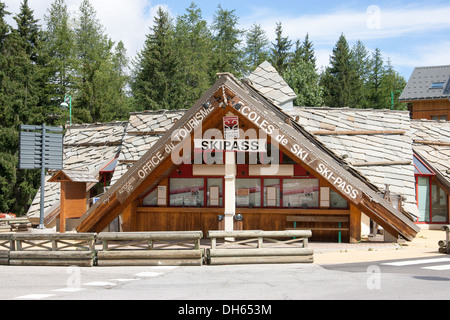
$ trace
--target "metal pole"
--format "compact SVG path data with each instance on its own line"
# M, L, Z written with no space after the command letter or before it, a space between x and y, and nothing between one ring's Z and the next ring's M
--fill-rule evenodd
M70 126L72 126L72 96L69 96L69 104L70 120Z
M39 229L45 229L44 220L44 213L45 193L45 176L46 178L45 169L45 148L46 150L45 144L46 126L44 123L42 126L42 137L41 158L41 190L40 211L40 222Z

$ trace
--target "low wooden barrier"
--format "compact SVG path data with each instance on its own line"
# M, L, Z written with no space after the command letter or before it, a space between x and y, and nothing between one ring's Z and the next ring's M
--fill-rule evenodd
M14 241L12 241L11 236L12 238L12 234L0 234L0 265L9 265L9 259L10 251L15 249L14 248Z
M450 254L450 227L448 226L444 226L441 230L446 232L446 240L443 240L439 241L438 246L439 244L439 253L448 254Z
M209 231L208 236L211 240L211 248L206 250L206 256L207 260L210 265L247 264L267 264L298 263L314 263L313 253L313 249L308 248L308 240L312 235L311 231L302 230L300 231L235 231L231 232L223 231Z
M14 247L9 254L9 264L17 266L69 266L92 267L94 263L95 253L95 244L96 234L13 234L10 239L14 242Z
M0 232L25 232L29 230L27 229L33 227L29 219L25 217L23 218L4 218L0 219Z
M97 252L97 262L98 266L199 266L203 264L203 251L200 247L200 241L204 234L200 231L192 232L158 232L116 233L100 233L97 238L103 243L103 250Z

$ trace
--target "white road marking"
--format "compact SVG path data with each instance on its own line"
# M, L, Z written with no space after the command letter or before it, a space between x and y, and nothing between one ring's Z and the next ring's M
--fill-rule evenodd
M141 272L143 273L139 273L134 276L146 278L149 277L156 277L161 275L164 273L152 272Z
M440 266L424 267L423 269L433 270L437 271L441 271L450 270L450 265L440 265Z
M59 289L53 290L51 291L53 292L77 292L85 290L84 288L72 288L68 287L66 288Z
M110 281L124 282L128 282L140 280L138 279L113 279Z
M116 286L116 284L109 282L92 282L88 283L82 285L84 286L101 287L112 286Z
M55 296L56 295L50 294L29 294L31 295L27 295L14 298L17 299L31 299L35 300L44 299Z
M428 259L416 260L400 261L401 262L386 263L381 265L390 266L397 266L399 267L404 266L408 266L424 264L439 263L450 262L450 259L448 258L440 258L436 259Z

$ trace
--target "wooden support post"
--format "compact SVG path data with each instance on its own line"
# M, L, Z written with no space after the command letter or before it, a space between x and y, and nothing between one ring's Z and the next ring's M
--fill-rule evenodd
M66 229L66 185L67 187L66 183L61 183L61 187L60 206L60 233L65 233Z
M350 243L359 243L361 240L361 212L357 207L352 204L350 204Z

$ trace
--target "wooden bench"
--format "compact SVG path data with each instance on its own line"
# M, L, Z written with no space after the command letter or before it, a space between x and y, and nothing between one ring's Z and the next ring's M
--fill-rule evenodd
M342 232L347 231L351 229L342 227L342 223L350 223L350 216L288 216L286 221L289 223L293 222L293 228L287 228L287 230L300 230L323 231L338 231L338 242L342 244ZM303 223L333 223L337 224L336 227L312 227L314 228L308 227L298 227L298 222Z
M32 226L31 223L28 218L3 218L5 219L0 219L0 231L13 232L27 231Z

